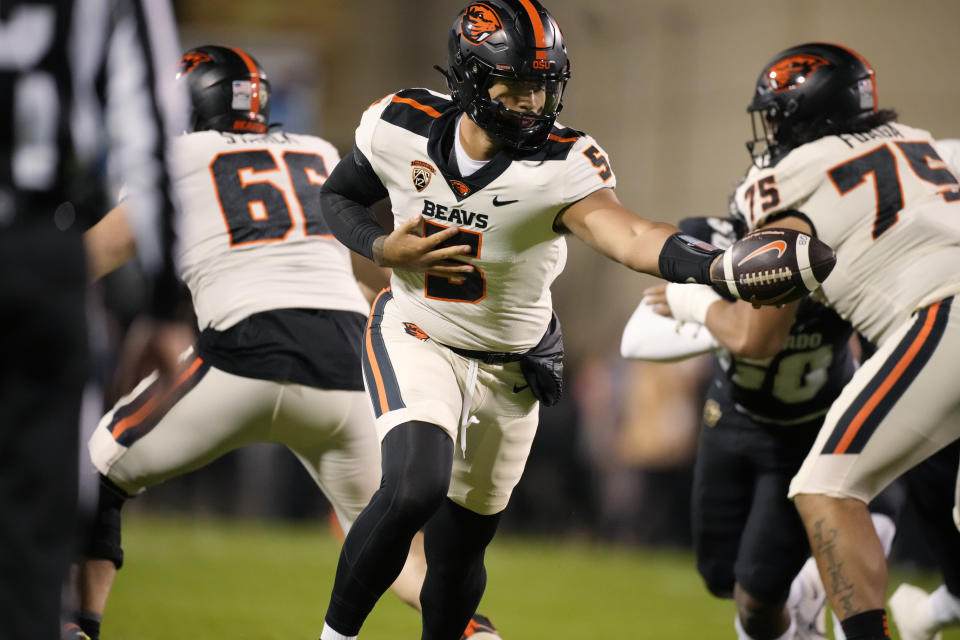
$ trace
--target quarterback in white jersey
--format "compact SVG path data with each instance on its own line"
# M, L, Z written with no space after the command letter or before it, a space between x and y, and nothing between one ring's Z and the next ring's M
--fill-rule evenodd
M614 188L617 181L602 149L590 136L556 124L541 151L514 160L505 154L467 176L453 170L443 150L442 134L455 135L459 129L455 124L448 132L433 123L452 120L459 112L451 97L426 90L405 90L382 98L365 112L356 133L356 147L370 162L370 166L386 187L398 228L415 216L423 217L426 235L454 226L460 230L453 242L471 245L464 258L474 268L458 280L413 271L395 270L390 285L401 313L441 343L469 349L499 352L523 352L538 344L553 313L550 286L563 269L567 254L566 241L554 224L561 210L602 188Z
M762 71L749 110L755 120L755 141L749 145L757 162L736 191L735 206L750 228L784 226L816 235L836 250L837 266L816 295L878 347L875 353L859 368L833 404L813 448L791 484L790 493L802 517L831 602L849 636L885 639L885 562L865 504L897 477L960 436L960 426L944 421L960 404L960 309L953 299L960 290L960 185L928 132L894 122L895 112L877 109L873 70L860 55L837 45L813 43L788 49L774 58ZM796 308L794 303L780 310L788 324ZM764 135L757 136L757 117Z
M270 83L257 62L240 49L207 45L184 54L180 76L189 86L194 108L194 131L174 139L174 182L184 208L178 269L191 291L201 333L195 345L183 355L183 370L175 388L159 388L154 374L145 379L104 416L89 442L90 455L103 480L97 520L84 565L86 587L80 620L87 623L102 613L114 576L124 557L120 545L120 510L126 498L160 482L202 466L233 449L254 442L284 443L298 458L327 497L343 530L347 531L380 483L380 453L372 416L363 389L359 352L369 307L354 276L350 252L331 235L320 210L318 191L340 156L324 139L267 128ZM121 265L136 250L122 203L87 234L87 247L95 278ZM408 568L393 588L415 609L425 570L421 546L413 545ZM384 273L369 269L381 278L369 285L378 290L386 281ZM98 628L83 627L92 638Z
M321 638L325 640L352 639L401 564L406 542L424 524L428 570L421 596L425 640L454 640L484 590L483 554L525 465L537 427L539 402L555 403L562 389L562 342L549 288L566 261L565 233L573 234L601 253L633 269L675 280L712 284L708 268L722 250L682 238L675 227L642 219L621 205L614 192L615 178L606 153L591 136L555 123L570 70L563 38L555 19L535 0L489 0L470 4L455 19L449 33L447 80L450 96L423 89L401 90L377 101L362 115L354 148L337 167L321 190L322 209L335 236L352 249L393 270L391 285L374 303L364 345L364 381L377 417L384 471L382 485L346 538ZM383 231L366 208L388 197L395 218L392 232Z

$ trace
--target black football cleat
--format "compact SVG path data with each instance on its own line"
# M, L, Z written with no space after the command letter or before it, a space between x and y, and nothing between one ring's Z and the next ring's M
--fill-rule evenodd
M466 629L461 637L461 640L502 640L496 629L490 619L480 613L475 613L471 618Z

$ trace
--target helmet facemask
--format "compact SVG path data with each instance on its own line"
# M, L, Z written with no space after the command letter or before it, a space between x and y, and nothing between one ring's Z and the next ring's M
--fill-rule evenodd
M801 132L806 130L815 131L823 119L819 118L807 123L794 122L791 117L796 110L796 104L787 104L785 110L775 103L762 108L747 110L751 119L752 139L745 144L757 168L766 166L801 143Z
M775 155L776 141L775 136L776 132L775 108L757 111L752 110L748 111L751 121L752 139L745 144L755 165L759 168L766 166L770 162L770 158Z
M521 78L488 73L466 111L467 115L490 136L510 148L522 152L536 151L544 145L562 107L562 97L567 79L545 79L541 77ZM508 85L507 95L533 94L529 101L529 110L511 109L500 100L491 97L491 91L499 84Z

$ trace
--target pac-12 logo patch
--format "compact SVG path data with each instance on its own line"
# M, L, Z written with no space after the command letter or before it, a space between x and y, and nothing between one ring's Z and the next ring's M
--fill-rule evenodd
M436 173L436 169L428 163L418 160L411 161L412 173L412 179L415 189L419 192L423 191L429 184L434 173Z
M464 38L475 45L481 44L494 34L502 29L502 22L493 8L483 2L477 2L469 6L464 13L460 25L460 31Z

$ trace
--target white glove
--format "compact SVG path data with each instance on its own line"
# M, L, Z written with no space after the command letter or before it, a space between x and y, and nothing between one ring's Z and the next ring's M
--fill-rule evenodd
M666 287L666 297L671 313L676 320L683 322L696 322L704 325L708 308L715 302L722 299L710 286L699 284L668 283Z
M704 326L694 323L685 323L657 314L651 305L646 304L644 299L640 303L625 326L621 342L621 354L624 358L664 362L675 361L715 350L719 347L718 343Z

